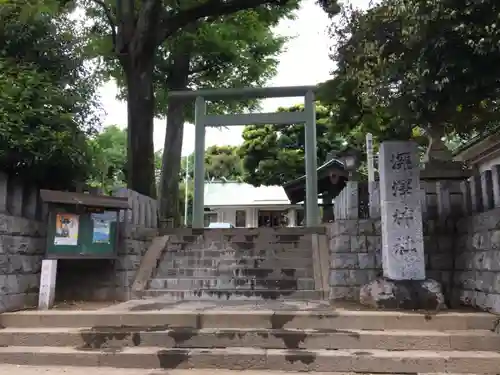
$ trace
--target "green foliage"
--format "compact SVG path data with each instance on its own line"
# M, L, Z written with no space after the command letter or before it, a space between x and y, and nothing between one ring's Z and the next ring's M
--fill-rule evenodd
M294 19L293 11L298 9L299 0L293 0L280 7L261 7L211 19L206 22L198 22L169 38L159 47L156 56L156 65L154 70L155 116L162 117L167 116L168 100L168 91L172 89L232 88L237 87L260 86L264 84L275 75L278 64L278 55L282 51L287 38L275 34L271 28L276 26L282 18ZM120 99L126 99L126 80L118 61L112 53L109 35L109 27L101 7L89 6L87 12L95 22L92 28L88 30L89 42L87 50L91 56L100 56L101 72L105 77L114 78L118 83ZM232 101L212 102L208 109L213 113L233 113L258 107L256 101ZM186 103L185 119L193 122L193 103ZM187 70L180 69L178 62L183 57L187 59ZM182 82L183 73L187 74L186 80L179 88L177 82ZM198 0L192 4L203 2Z
M208 147L205 151L205 178L209 179L233 181L239 181L242 179L243 171L242 161L239 154L239 146L219 146L215 145ZM183 157L181 163L180 179L184 179L186 174L186 166L188 169L188 175L192 180L194 177L194 152L188 156Z
M234 146L215 146L208 147L205 152L205 158L206 174L208 179L235 181L241 180L243 172L241 159L238 153L238 147Z
M269 29L293 9L297 9L299 0L199 0L177 1L147 0L140 1L82 0L88 12L96 21L89 32L96 37L89 49L99 55L103 55L107 74L120 78L128 92L129 121L128 132L136 141L129 144L128 154L130 169L128 186L142 193L155 196L152 173L154 160L152 147L153 116L157 113L163 113L166 101L165 88L169 90L211 86L240 86L250 83L257 85L266 80L266 73L271 74L276 62L264 60L282 47L282 42L273 41ZM160 198L161 214L175 219L177 212L165 212L168 198L176 199L174 179L177 174L180 157L180 145L167 132L167 144L171 145L165 153L171 158L174 166L171 174L163 173L162 183L166 196ZM326 10L333 13L335 1L320 0ZM181 129L183 121L179 118L180 108L177 113L174 133ZM190 69L197 64L200 69ZM116 61L124 72L117 68ZM248 63L256 63L251 66L244 66ZM244 12L254 10L253 14ZM235 21L227 23L228 18ZM264 43L267 36L269 44ZM241 81L243 76L248 82ZM237 107L233 103L229 108Z
M188 88L225 88L262 86L275 75L278 64L278 57L282 50L287 39L276 34L272 29L283 18L293 18L293 11L297 9L299 1L294 0L288 2L286 6L275 8L261 7L236 13L230 16L219 18L214 23L199 23L193 34L183 33L179 41L174 39L169 43L183 43L189 46L189 38L192 38L191 62L190 60ZM227 100L220 102L214 102L208 107L211 113L234 113L256 108L256 101L236 101ZM177 73L166 66L164 72L167 76L167 80ZM192 121L193 109L187 107L187 119ZM164 110L168 103L163 99L160 104ZM165 98L167 92L163 91L159 96ZM166 60L167 54L162 59Z
M317 4L321 6L330 17L334 17L335 16L340 12L341 8L339 2L336 0L317 0Z
M279 185L297 178L305 174L305 145L304 124L296 124L294 125L266 125L262 126L252 125L246 126L243 132L244 141L239 150L239 154L242 159L244 172L243 178L245 182L255 185ZM326 161L329 152L341 150L346 142L331 122L329 110L324 105L316 105L317 154L318 166ZM303 105L298 105L288 108L279 108L278 111L296 112L303 111Z
M47 13L25 14L24 4L18 5L12 3L0 10L0 134L0 162L4 171L12 175L19 175L27 182L54 189L65 189L85 179L89 171L89 163L90 159L86 142L86 135L92 132L98 123L95 95L96 82L90 71L86 68L80 53L80 42L79 35L72 31L68 22L63 16L54 16Z
M116 187L124 187L126 179L126 167L127 163L126 159L127 137L126 130L122 129L115 125L107 127L102 131L89 140L89 145L92 151L93 161L93 170L88 182L92 185L100 187L109 192L111 190Z
M96 134L87 141L92 154L92 172L88 181L90 185L99 187L109 192L116 188L126 186L127 166L127 129L114 125L109 125L100 132ZM158 177L161 168L161 151L155 152L155 170Z
M454 133L462 136L487 126L498 114L498 106L500 67L500 29L498 25L499 4L493 0L466 2L443 0L385 0L364 12L351 9L346 11L342 21L333 27L332 37L336 42L333 58L336 64L333 80L327 83L322 100L335 103L331 93L347 88L344 92L352 106L339 109L346 119L350 110L358 114L356 120L367 130L380 133L381 137L409 138L419 127L439 134Z
M94 167L88 182L92 185L100 187L107 191L110 191L115 188L125 186L126 182L127 164L126 154L127 144L127 133L126 128L121 128L115 125L112 125L107 127L101 132L92 137L88 142L89 146L92 151L92 164ZM205 152L205 166L207 178L223 179L230 180L241 180L242 172L241 160L237 152L238 147L234 146L209 146ZM155 170L158 178L161 170L162 156L162 149L155 153ZM194 179L194 152L189 157L189 178ZM184 157L182 161L182 168L178 178L180 183L185 179L186 160L188 157Z

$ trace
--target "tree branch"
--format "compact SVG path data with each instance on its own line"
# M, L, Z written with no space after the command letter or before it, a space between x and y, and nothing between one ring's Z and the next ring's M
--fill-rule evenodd
M207 64L205 65L201 65L196 68L194 68L190 69L189 74L189 75L200 74L204 72L209 70L212 67Z
M111 11L107 6L103 0L90 0L101 7L104 12L109 25L111 29L111 34L113 46L113 49L116 50L117 45L117 41L116 24L113 18Z
M164 15L158 34L159 38L156 43L161 44L167 38L185 26L202 18L209 17L217 17L234 13L243 10L251 9L266 4L285 5L289 0L209 0L201 4L184 10L176 11L171 11Z

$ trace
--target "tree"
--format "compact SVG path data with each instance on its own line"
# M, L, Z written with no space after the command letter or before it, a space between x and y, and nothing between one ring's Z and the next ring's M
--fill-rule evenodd
M144 0L139 3L134 0L118 0L112 6L108 0L84 0L85 4L91 15L99 14L99 20L95 26L95 31L104 31L109 38L107 44L109 56L113 55L118 61L123 71L127 94L129 143L128 148L128 161L129 165L128 186L140 193L155 196L154 182L153 131L153 120L155 108L154 72L158 48L167 40L178 37L183 31L191 32L197 28L197 20L202 25L210 24L223 16L230 15L242 10L259 8L271 10L288 4L291 0ZM182 51L175 55L182 57ZM102 19L107 21L103 25Z
M185 90L190 88L261 86L276 72L277 58L286 39L274 34L271 29L283 17L291 17L291 11L297 7L297 1L292 1L289 6L270 10L264 8L244 11L210 23L193 25L191 32L183 32L163 49L159 67L158 86L160 90L159 97L166 98L167 93L172 90ZM163 99L161 108L167 108L167 128L164 147L161 195L161 214L165 217L175 218L180 215L169 202L178 200L178 186L175 179L179 172L184 121L193 121L193 106L172 98L169 102ZM209 104L212 113L222 113L239 112L253 107L254 101L246 102L226 101Z
M498 27L499 4L494 1L460 2L444 0L385 0L365 12L355 10L348 12L344 22L334 28L333 36L337 42L333 58L337 66L331 85L348 84L355 88L355 95L360 108L369 108L372 113L385 113L383 127L388 131L396 129L401 136L408 137L417 128L424 129L431 139L430 148L443 154L445 148L441 141L444 134L455 133L462 136L487 126L498 114L498 106L500 67L497 63L500 58L500 31Z
M268 125L260 126L252 125L246 126L243 132L244 141L239 150L239 154L242 159L244 172L243 179L246 182L256 186L263 185L281 185L305 174L305 145L304 124L295 124L293 125ZM325 162L329 153L333 151L339 151L344 147L345 138L340 135L330 121L330 115L328 109L321 105L316 105L317 160L319 165ZM277 110L290 112L303 111L303 105L296 105L289 108L280 108Z
M205 175L206 179L224 180L231 181L241 181L243 173L242 161L239 155L239 146L219 146L215 145L208 147L205 151ZM190 179L194 179L194 153L191 154L182 158L181 165L181 169L179 175L179 179L185 179L186 173L186 167Z
M91 151L92 159L92 172L88 181L91 185L99 187L103 189L107 192L111 192L116 188L126 186L127 168L127 130L116 125L109 125L100 132L91 137L88 142ZM155 174L158 178L161 168L161 150L155 153Z
M0 162L4 171L12 175L19 175L27 182L46 188L59 189L67 189L84 180L89 172L90 158L86 142L87 135L93 132L98 123L95 91L97 82L91 72L85 66L81 53L81 36L74 31L64 15L51 15L47 13L26 13L22 3L9 3L1 7L0 14L0 133Z
M127 133L125 129L121 129L116 125L112 125L107 127L93 138L88 141L91 148L93 157L93 172L89 179L89 183L94 186L97 186L109 191L117 187L124 187L126 179L126 159Z
M239 147L233 146L218 146L214 145L206 149L205 154L205 162L207 178L211 179L233 181L239 181L242 177L242 166L241 159L237 152Z

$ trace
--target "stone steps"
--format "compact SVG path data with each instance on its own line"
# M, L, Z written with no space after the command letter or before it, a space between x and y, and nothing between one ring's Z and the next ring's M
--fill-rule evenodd
M166 299L180 301L189 300L193 301L197 300L204 301L252 301L271 300L294 299L307 300L309 299L316 300L324 298L323 292L314 290L280 289L275 287L263 288L262 287L253 289L235 287L231 288L195 288L182 290L180 289L153 289L151 287L136 295L142 298L147 297L162 297Z
M325 297L325 291L316 291L317 287L314 282L311 231L293 230L256 230L237 229L229 231L203 231L199 233L195 231L170 238L168 248L162 253L145 290L135 290L134 295L140 297L153 297L160 296L169 300L178 301L186 300L191 301L200 300L217 301L221 300L248 301L260 301L270 299L321 299Z
M69 366L37 366L0 364L0 372L5 374L28 375L79 375L89 373L96 375L214 375L214 369L143 369L133 368L123 369L109 367L89 366L85 367ZM246 370L244 375L285 375L283 371L275 370ZM234 370L218 369L216 375L243 375L241 370ZM314 372L315 375L353 375L353 372ZM443 375L436 373L421 373L416 375ZM362 373L365 375L379 375L372 373ZM449 372L448 375L456 375Z
M28 366L18 365L0 364L0 373L23 375L79 375L86 373L91 373L94 375L214 375L214 369L146 369L130 368L126 369L122 368L102 367L96 366L88 367L66 366L62 367L58 366ZM283 371L275 370L246 370L244 375L285 375ZM241 370L234 370L218 369L216 375L243 375ZM353 375L353 372L314 372L315 375ZM443 375L436 373L420 373L419 375ZM363 373L363 375L379 375L374 373ZM449 373L446 375L455 375L457 374Z
M243 277L226 279L222 277L216 278L155 278L149 281L149 289L189 290L194 289L206 289L214 288L229 289L229 288L250 290L261 287L268 289L285 289L314 290L314 280L311 278L298 278L300 279L282 277L284 278L272 279L242 278Z
M472 313L446 312L433 315L422 313L378 311L322 310L271 310L261 309L257 304L252 308L250 302L244 306L245 310L238 308L234 309L202 306L202 310L171 308L169 303L143 301L142 305L136 305L136 311L111 310L87 311L78 310L66 311L59 310L37 311L26 311L0 314L0 327L10 328L59 327L69 328L88 327L163 327L172 328L176 327L200 329L205 328L240 329L309 329L346 330L350 329L361 330L423 330L427 331L488 330L496 330L498 323L495 315L484 313ZM159 310L167 307L169 310Z
M248 347L266 349L288 349L369 350L375 348L385 350L423 350L446 351L498 351L500 347L500 335L486 330L431 331L409 330L366 330L346 329L342 330L280 329L264 329L176 328L168 329L163 326L156 327L108 327L82 328L7 328L0 331L0 347L12 346L49 347L76 347L82 349L120 349L128 347L198 348Z
M203 257L219 257L223 256L248 257L291 258L298 258L311 257L312 253L312 249L303 247L301 248L294 247L293 245L279 244L280 248L268 248L262 249L254 248L244 249L240 248L222 249L195 249L191 248L185 249L169 249L163 256L167 258L170 256L182 256L198 258Z
M450 312L433 315L421 313L337 310L280 310L295 306L310 306L298 301L279 304L281 308L265 310L270 304L220 304L192 302L181 304L162 302L158 299L125 305L142 309L138 311L111 308L97 311L29 311L0 314L0 363L7 364L41 366L97 366L121 368L164 369L203 369L307 371L331 371L358 373L389 373L408 374L436 372L488 374L497 373L500 366L500 335L494 332L498 324L494 315L483 313L462 313Z
M449 351L413 350L393 351L377 349L363 350L292 350L251 348L171 349L163 349L156 347L127 347L114 350L85 350L68 347L52 347L8 346L0 348L0 363L39 366L47 365L70 366L101 366L123 368L145 368L180 369L195 368L245 370L250 369L292 371L329 371L333 369L338 372L383 373L420 373L424 372L453 373L497 373L500 366L500 353L477 351Z
M222 270L218 268L202 267L169 268L161 265L157 270L154 278L167 278L176 277L180 278L195 277L199 278L210 277L218 277L222 275L226 276L241 277L279 278L283 276L301 278L309 278L313 277L312 267L310 268L299 267L295 268L286 268L282 267L274 268L233 267L233 269L228 269Z
M225 258L223 257L203 257L199 258L191 257L186 257L178 255L173 255L166 258L162 258L160 267L161 269L170 268L174 269L183 267L190 268L201 268L206 267L213 268L222 266L236 268L248 267L249 268L265 268L272 269L277 267L280 268L288 268L292 269L297 268L303 268L312 267L312 257L302 258L274 258L252 257L239 257L233 256Z

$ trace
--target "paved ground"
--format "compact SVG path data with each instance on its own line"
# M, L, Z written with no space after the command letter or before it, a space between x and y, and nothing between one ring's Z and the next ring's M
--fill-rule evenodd
M156 370L134 369L121 369L101 367L63 367L49 366L38 367L14 365L6 365L0 364L0 374L21 375L113 375L284 375L295 374L290 372L270 371L256 371L252 370L242 371L216 370ZM318 372L314 372L313 375L356 375L352 373L338 373L330 372L326 373ZM454 375L452 374L445 374L433 373L432 375ZM414 374L417 375L430 375L432 374ZM363 375L370 375L367 372ZM295 373L299 375L304 373Z
M13 365L0 365L0 374L21 375L103 375L214 375L215 372L218 375L284 375L289 373L274 371L241 371L215 370L156 370L134 369L121 369L101 367L59 367L53 366L41 367Z
M332 302L321 300L284 300L238 301L222 300L208 301L204 300L200 301L173 301L168 297L160 296L146 299L131 300L126 302L93 303L81 302L65 303L56 305L55 310L75 310L114 311L119 312L130 311L134 312L149 311L171 310L190 311L206 311L224 309L224 310L249 311L261 310L274 311L330 311L334 310L338 311L347 310L351 311L374 310L355 302L339 301ZM458 311L461 312L467 312L478 311L471 308L461 308L458 310L446 310L450 312Z
M227 310L245 310L249 311L260 310L331 310L331 306L329 302L325 301L306 301L294 300L274 301L270 300L266 301L206 301L173 301L168 299L168 297L157 297L143 300L131 300L126 302L104 307L100 310L109 311L143 311L166 310L179 310L202 311L222 309Z

